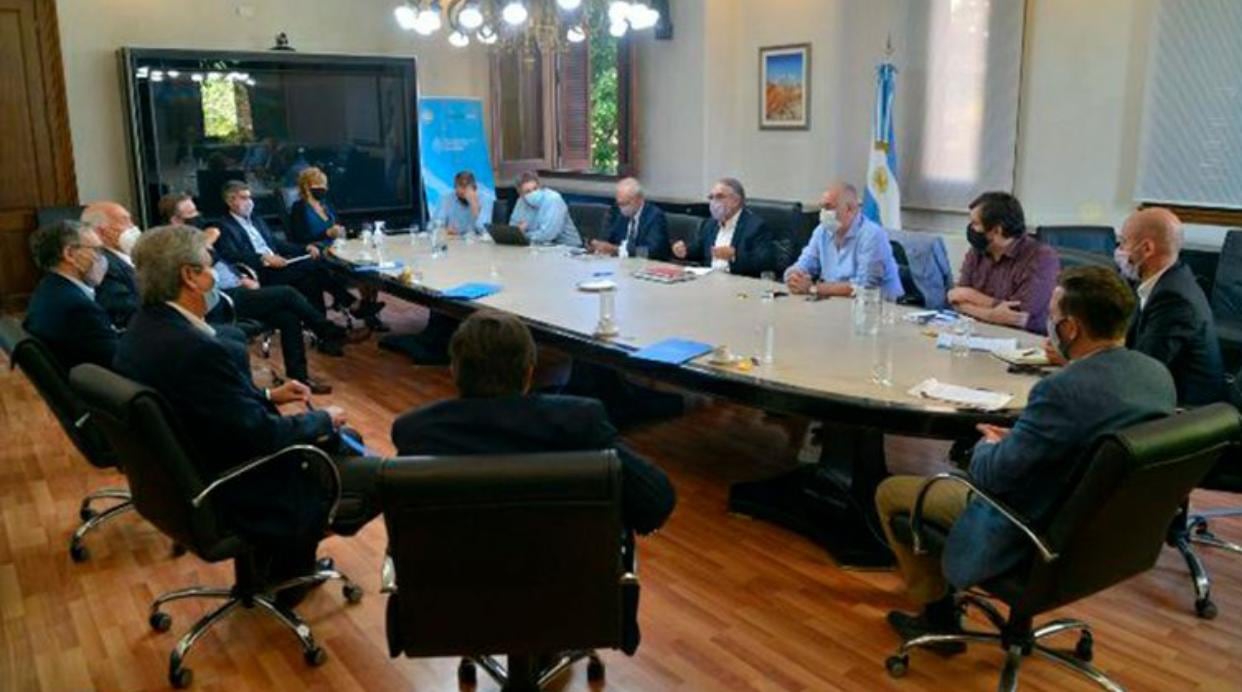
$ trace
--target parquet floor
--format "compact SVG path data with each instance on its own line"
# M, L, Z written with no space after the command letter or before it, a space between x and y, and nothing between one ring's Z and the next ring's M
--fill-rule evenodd
M999 650L975 647L953 660L916 652L907 678L890 681L881 664L896 642L882 619L887 610L904 605L893 573L842 571L814 544L773 526L728 515L724 509L728 484L777 471L788 446L784 431L753 410L701 399L684 418L631 432L629 442L666 468L680 492L680 506L663 532L640 543L643 644L635 658L607 652L608 690L994 690L1001 658ZM190 556L170 558L168 541L134 515L119 520L87 539L93 557L85 564L72 564L65 551L80 499L88 490L119 482L119 477L94 471L78 456L23 375L4 367L0 375L0 690L166 690L167 656L177 634L205 610L198 602L173 604L173 632L157 635L146 624L150 598L161 592L195 583L224 584L232 577L228 565L207 565ZM387 536L379 520L352 539L329 539L322 549L369 591L359 606L346 607L336 588L318 591L300 608L330 655L324 667L307 669L291 636L265 619L246 612L216 628L190 655L197 690L360 689L456 690L455 659L389 659L384 637L383 598L376 594L379 563ZM1190 584L1179 556L1167 550L1153 571L1063 611L1096 624L1096 663L1132 690L1242 690L1242 557L1207 552L1221 617L1208 623L1192 616ZM337 392L321 399L343 405L373 447L389 454L388 429L395 415L410 407L452 395L446 370L413 367L369 342L351 347L345 360L312 356L312 370L331 380ZM1023 690L1092 689L1090 685L1046 662L1031 660L1022 671ZM890 441L889 463L904 470L927 470L944 450L940 444L897 439ZM1194 498L1200 507L1242 503L1242 498L1202 493ZM583 664L553 689L587 690ZM400 325L419 320L417 310L397 308L388 319ZM1242 521L1219 523L1219 532L1242 540ZM481 679L480 690L496 689L489 680Z

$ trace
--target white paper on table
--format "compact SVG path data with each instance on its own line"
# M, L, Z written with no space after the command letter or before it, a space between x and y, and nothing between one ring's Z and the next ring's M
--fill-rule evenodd
M1002 338L976 337L972 336L969 341L971 350L983 351L988 353L1011 352L1018 350L1018 343L1016 338ZM937 339L937 347L943 349L951 349L956 336L948 332L941 332Z
M685 271L697 277L701 277L711 273L714 269L711 267L686 267Z
M916 397L933 399L963 407L988 411L994 411L1004 408L1014 397L1010 394L943 383L930 377L909 390L909 394Z

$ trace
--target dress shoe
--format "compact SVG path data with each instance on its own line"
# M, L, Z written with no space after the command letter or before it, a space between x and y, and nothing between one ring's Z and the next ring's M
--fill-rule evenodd
M386 306L386 302L371 300L373 301L366 301L356 307L350 310L351 314L356 318L366 320L377 315Z
M914 615L898 611L890 611L887 615L887 622L901 638L904 643L921 636L933 634L958 634L962 632L960 626L940 627L934 626L922 615ZM962 642L942 642L921 647L945 657L963 654L966 650L966 644Z
M324 395L332 393L333 389L331 385L321 381L309 378L307 378L305 383L313 395Z

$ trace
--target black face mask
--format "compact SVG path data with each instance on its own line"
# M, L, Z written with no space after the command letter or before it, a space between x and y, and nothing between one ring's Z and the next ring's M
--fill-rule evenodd
M328 192L326 188L311 188L311 196L318 201L322 201L327 198Z
M465 198L460 195L455 196L461 205L465 206L469 205L469 200Z
M208 225L205 217L200 214L194 217L185 220L185 224L201 230L205 229Z
M988 245L988 241L985 234L977 231L968 223L967 230L967 239L973 249L981 253L987 250Z

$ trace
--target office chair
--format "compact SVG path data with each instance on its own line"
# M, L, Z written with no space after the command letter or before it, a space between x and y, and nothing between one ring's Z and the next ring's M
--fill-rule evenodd
M1218 614L1218 609L1211 597L1211 578L1194 549L1194 543L1242 555L1242 545L1218 537L1211 529L1209 522L1213 519L1242 516L1242 508L1225 508L1192 513L1187 498L1171 525L1167 540L1168 545L1177 549L1183 557L1191 574L1195 597L1194 607L1197 616L1204 619L1214 619ZM1227 450L1213 469L1198 487L1206 489L1242 494L1242 447L1235 445Z
M1103 255L1111 261L1116 244L1115 228L1108 226L1069 226L1040 226L1035 228L1034 235L1038 240L1058 249L1068 249Z
M631 655L639 643L636 616L639 586L633 567L633 544L623 532L620 510L620 461L611 451L522 455L398 458L386 462L380 476L380 493L392 558L386 623L391 657L465 656L458 670L459 683L473 686L479 665L507 691L538 690L581 658L589 658L588 678L602 681L605 669L593 649L618 648ZM506 653L507 667L491 656Z
M914 281L910 266L910 261L903 245L897 241L889 240L895 262L897 266L904 293L904 295L896 302L901 305L922 307L926 305L926 300Z
M67 374L55 357L42 342L28 333L14 318L0 318L0 343L9 358L11 368L20 367L56 417L65 433L89 463L97 469L115 469L119 468L118 457L70 387ZM82 562L89 559L89 549L83 544L87 534L115 518L133 509L129 489L123 488L104 488L90 493L80 502L79 515L82 522L70 537L69 553L73 562ZM97 501L114 503L101 511L94 506Z
M493 205L493 213L491 223L496 224L508 224L510 219L511 209L511 205L509 201L503 199L497 198Z
M806 223L801 202L748 198L745 206L762 219L770 231L773 242L772 268L780 277L787 267L795 262L805 242L798 244L798 238L803 236Z
M608 229L606 225L609 219L610 206L606 204L582 202L569 202L568 207L570 216L578 230L581 238L585 244L589 244L591 240L605 239Z
M145 519L206 562L234 561L235 583L229 588L188 587L161 595L153 602L148 622L157 633L170 630L172 618L161 610L163 604L188 598L216 598L225 602L202 617L180 638L170 655L169 682L178 689L191 685L192 670L184 665L190 650L209 629L241 606L271 615L298 638L307 664L317 667L326 660L326 652L317 645L309 626L291 609L276 602L276 594L289 589L336 580L343 581L343 597L351 604L360 602L363 590L334 568L329 560L320 560L314 572L276 584L264 584L257 547L230 529L229 523L217 505L218 490L272 464L291 464L302 471L296 482L307 484L308 494L323 490L332 500L324 526L329 526L340 501L340 479L335 465L324 451L308 445L296 445L244 464L213 479L204 479L174 415L159 393L97 366L88 364L75 367L70 374L71 385L109 442L125 459L135 509Z
M1210 301L1222 350L1228 367L1235 368L1242 358L1242 230L1231 230L1227 233L1218 258Z
M989 601L973 594L960 595L960 604L978 607L998 632L967 631L949 634L929 634L904 642L885 663L890 676L901 677L907 672L911 649L950 642L998 642L1007 655L998 690L1017 690L1021 660L1033 654L1060 663L1111 691L1123 689L1091 664L1094 639L1088 623L1062 618L1035 628L1033 617L1094 594L1150 569L1157 560L1169 523L1190 491L1210 472L1222 452L1237 441L1242 425L1237 409L1225 404L1216 404L1105 435L1096 441L1072 471L1077 477L1056 514L1043 525L1033 525L979 488L965 475L941 474L928 479L921 489L911 515L893 517L894 535L913 544L916 553L926 552L927 546L944 547L947 530L923 522L922 508L928 489L940 482L962 483L974 493L973 502L986 502L1030 539L1030 557L1022 566L981 585L982 591L1010 607L1007 620ZM1050 636L1075 631L1081 634L1072 652L1049 648L1039 642Z
M666 214L670 247L678 241L684 242L689 247L694 247L699 239L704 219L697 216L671 212Z
M49 226L60 221L78 221L85 207L81 205L68 205L66 206L40 207L36 211L36 222L38 227L41 228Z

